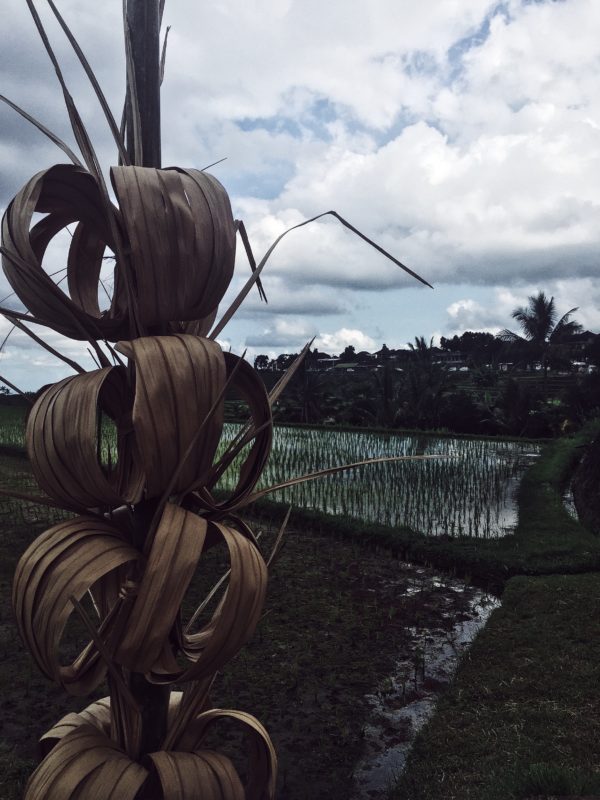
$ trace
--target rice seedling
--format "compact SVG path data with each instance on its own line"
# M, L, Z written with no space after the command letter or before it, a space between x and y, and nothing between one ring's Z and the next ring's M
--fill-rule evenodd
M383 456L438 456L434 458L383 462L332 475L275 492L272 499L333 514L341 514L367 521L393 526L405 525L425 534L490 538L508 534L516 523L516 490L524 470L540 454L538 445L511 441L456 439L422 435L408 436L299 428L277 427L274 431L272 451L257 488L278 484L288 476L302 474L342 462L355 463L364 458ZM230 489L235 475L233 471L223 476L221 488ZM226 424L224 437L234 438L239 426Z
M522 473L540 453L539 445L512 441L455 439L430 435L401 435L284 427L274 427L272 451L257 486L258 490L280 483L290 476L305 474L343 462L354 463L364 458L387 456L436 455L436 459L383 462L332 475L275 492L273 499L289 504L392 526L407 526L427 535L468 536L490 538L510 533L516 523L516 492ZM24 409L5 407L0 415L0 444L24 446ZM100 422L98 442L100 462L110 471L117 458L117 437L114 422L104 415ZM222 476L217 488L231 491L243 459L241 452ZM226 422L216 458L221 457L240 430L240 425Z
M21 406L6 406L0 406L0 445L19 448L25 448L25 408Z

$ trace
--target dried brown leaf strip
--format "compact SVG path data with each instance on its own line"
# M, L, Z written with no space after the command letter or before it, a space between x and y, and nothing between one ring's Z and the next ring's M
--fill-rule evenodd
M82 167L71 165L57 165L35 175L21 190L7 207L2 223L2 264L6 277L15 293L34 316L57 331L73 339L104 338L115 340L127 335L128 328L124 308L113 306L107 314L100 314L97 298L98 285L104 247L115 248L100 189L94 177ZM69 285L72 297L68 297L43 269L42 263L49 243L63 229L76 221L81 229L71 242L68 261ZM31 228L35 212L48 214ZM121 295L115 290L115 304Z
M20 634L42 672L49 678L60 684L71 694L80 695L89 693L102 681L107 668L92 643L88 644L72 664L63 667L59 661L58 650L62 635L73 609L71 597L81 600L91 587L115 570L138 559L139 554L116 527L98 518L81 516L55 525L35 540L25 552L17 566L13 587L13 605ZM110 626L116 604L100 624L99 635L105 637Z
M49 387L37 399L28 418L26 433L26 443L33 470L40 486L65 507L78 509L121 506L124 502L133 503L141 498L144 478L139 458L135 458L135 445L130 417L132 403L125 368L113 367L94 371L68 378ZM104 411L114 422L117 430L117 463L104 468L99 459L99 411Z
M151 753L149 757L159 782L162 799L167 800L245 800L244 789L236 770L229 758L221 754L207 750L201 750L192 753L182 752L165 752Z
M61 739L40 764L30 778L25 791L24 800L108 800L112 798L120 800L134 800L147 778L148 772L143 766L131 760L104 734L94 725L85 723L72 730Z
M145 337L118 344L118 349L134 362L136 380L133 422L137 444L146 481L146 497L153 497L161 494L168 485L172 476L196 435L199 427L218 398L226 380L226 362L220 346L209 340L187 334L173 336ZM179 471L173 492L189 491L200 484L211 466L222 431L224 408L222 401L194 443L190 454Z
M110 205L95 176L79 165L57 165L34 176L10 202L2 222L2 265L10 286L35 318L70 338L115 341L129 337L133 327L163 325L213 318L232 277L235 257L236 231L227 192L213 176L201 171L175 168L162 170L127 166L111 168L111 178L121 208ZM57 234L72 223L78 223L68 251L68 296L49 276L42 266L48 245ZM114 290L109 309L101 312L98 299L103 258L107 249L116 254ZM45 217L33 226L34 213L46 213ZM135 319L130 319L131 301L135 308Z
M269 800L274 797L277 771L277 758L273 744L264 726L253 716L244 712L232 710L212 709L197 716L188 727L180 743L182 749L197 749L203 741L209 728L220 720L233 720L239 723L244 728L248 738L248 760L247 779L244 789L244 800Z
M207 521L173 504L167 504L156 532L124 637L117 652L116 659L121 663L138 672L149 672L167 644L168 638L178 616L181 603L195 570L203 548L207 529Z
M242 533L229 526L207 522L193 513L168 503L161 520L128 624L127 631L115 658L118 662L137 671L144 671L151 682L170 684L176 682L200 681L211 676L233 657L252 636L259 621L265 598L267 581L267 567L256 546ZM179 618L180 605L192 577L207 535L222 539L228 547L231 569L227 590L208 623L197 633L185 633ZM190 666L180 668L175 656L180 652L189 660Z
M134 786L143 787L145 794L159 800L262 800L270 800L274 797L277 759L270 737L259 721L251 715L241 711L214 709L198 714L191 722L185 735L173 750L151 753L140 765L129 759L108 737L111 726L111 704L109 698L103 698L77 714L68 714L41 739L45 758L30 780L25 800L37 799L36 791L62 792L60 795L40 794L40 798L82 798L95 800L128 797ZM246 780L243 786L235 767L227 757L204 747L206 736L210 729L221 720L229 720L239 724L247 737L247 756ZM169 712L170 725L176 719L182 696L182 692L173 692ZM67 756L66 775L61 776L60 763ZM121 790L124 794L110 794ZM107 771L112 774L107 781Z
M168 321L201 319L215 310L223 296L233 275L236 233L229 198L223 186L212 176L199 170L167 169L160 170L142 167L112 167L111 178L120 206L126 238L129 244L140 317L145 326Z

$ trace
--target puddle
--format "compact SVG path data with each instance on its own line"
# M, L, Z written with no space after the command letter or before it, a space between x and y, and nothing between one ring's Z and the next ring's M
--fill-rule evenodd
M570 516L574 519L578 521L579 517L577 509L575 504L572 487L572 484L569 484L564 494L562 499L564 508Z
M413 597L432 588L442 592L441 599L448 609L443 613L448 621L454 616L457 620L446 629L439 627L411 628L412 644L410 651L401 655L392 674L370 695L365 697L371 710L364 731L364 754L354 771L355 788L350 800L379 800L387 797L389 789L403 769L415 735L433 713L436 701L453 676L459 659L500 601L495 597L455 580L423 575L422 580L404 590ZM463 609L457 613L456 604L457 595L463 596Z

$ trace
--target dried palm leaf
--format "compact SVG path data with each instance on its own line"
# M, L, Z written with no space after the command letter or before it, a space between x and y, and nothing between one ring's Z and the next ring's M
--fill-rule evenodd
M33 470L39 484L49 495L67 508L78 509L119 506L126 502L136 502L141 497L144 477L139 458L135 458L135 445L129 416L132 403L124 368L112 367L65 379L51 386L38 397L28 418L26 430L26 443ZM117 431L118 462L111 468L104 468L98 458L100 433L98 423L99 409L114 421Z
M4 96L0 94L0 100L6 104L14 110L46 136L64 152L73 163L78 166L83 167L82 162L68 146L66 143L34 117L19 106Z
M105 116L117 147L120 157L126 165L128 161L125 145L116 122L100 86L92 69L84 55L77 41L52 0L46 0L68 39L80 62L94 90Z
M35 175L17 194L6 211L2 227L2 251L4 272L15 293L38 321L72 338L92 341L130 338L132 324L141 330L154 325L201 320L214 315L233 274L236 231L227 194L219 182L205 171L176 169L159 170L137 167L114 167L111 174L122 214L108 202L104 184L79 166L58 165ZM68 282L70 296L66 295L44 270L42 264L49 242L73 221L79 223L69 247ZM100 312L98 294L103 255L107 248L117 254L114 292L109 310ZM31 228L35 212L47 213L47 217ZM157 213L164 222L162 227L154 223Z
M41 788L43 780L48 781L55 792L65 789L63 782L55 783L59 756L64 757L67 750L72 759L79 764L80 778L76 794L59 796L101 800L122 796L108 793L122 787L120 782L108 783L104 789L94 781L98 794L89 794L94 771L100 768L97 757L89 753L91 741L100 749L108 769L116 769L119 781L130 780L136 775L147 796L163 800L192 800L196 797L206 800L211 797L224 800L273 800L278 761L268 732L253 716L242 711L214 709L195 715L184 736L179 737L175 748L149 754L149 774L143 767L136 771L126 765L134 763L109 740L112 712L110 697L106 697L92 704L81 712L68 714L40 739L40 746L45 760L31 780L27 791ZM235 768L229 759L217 752L205 750L205 741L209 731L223 719L239 724L246 735L248 763L243 787ZM178 727L183 693L173 692L168 712L170 733ZM50 800L56 795L42 795Z
M118 306L119 292L109 313L101 315L97 304L97 288L102 260L98 250L94 261L90 257L89 240L98 241L115 251L117 246L98 184L92 175L79 167L68 165L57 165L34 176L15 197L8 207L2 222L2 261L5 274L12 288L21 301L38 320L73 339L105 338L113 341L129 334L125 309ZM69 256L69 286L72 293L71 299L56 285L41 266L48 245L54 236L74 221L86 229L71 241ZM31 229L33 216L35 212L47 213L46 217Z
M33 402L31 398L27 393L20 389L13 383L6 378L0 375L0 382L18 394L22 396L29 405L32 405Z
M150 792L159 790L159 796L165 800L245 800L245 793L239 777L230 759L223 755L209 750L199 750L195 752L161 752L148 754L153 768L149 781L154 778L155 783L149 783Z
M261 432L255 426L253 416L250 420L244 425L230 443L219 460L213 467L208 483L209 486L214 486L244 447ZM271 409L300 367L314 339L305 345L301 352L267 395L267 399ZM262 428L271 423L269 419L263 417Z
M82 724L63 736L41 763L30 778L25 791L24 800L106 800L113 798L120 800L135 800L149 773L144 767L133 761L112 741L93 724Z
M162 170L139 167L112 167L111 176L123 217L123 222L130 248L141 320L146 325L154 325L174 320L198 320L213 312L222 298L232 277L235 257L235 229L229 199L225 190L215 178L205 172L175 168ZM155 223L161 218L161 226Z
M62 635L73 609L71 598L81 599L95 583L123 565L137 561L139 554L126 540L117 528L94 517L78 517L55 525L35 540L26 551L18 563L13 584L13 606L20 634L43 673L60 684L71 694L86 694L100 683L106 671L106 666L93 644L88 644L71 665L63 666L59 663L58 648ZM104 637L110 625L115 606L99 627L99 635Z
M12 323L14 328L17 328L22 331L34 341L53 355L69 365L74 371L81 374L85 372L83 367L54 348L28 328L20 319L12 317L8 314L4 312L4 316Z
M363 460L358 462L332 467L295 477L265 488L250 495L245 498L243 505L247 505L254 502L268 494L302 483L360 467L379 463L394 462L409 460L419 460L434 459L448 456L430 455L412 455L410 456L391 456L377 457ZM242 506L239 502L235 508L230 505L230 510L233 511Z
M170 26L167 26L164 37L163 42L161 53L160 64L160 84L162 85L165 75L166 56L167 50L168 39L171 28Z
M226 381L226 360L219 346L212 341L181 333L175 336L145 337L118 344L118 350L130 358L135 366L136 388L133 409L133 425L146 483L146 498L161 495L168 485L171 492L189 491L201 482L211 465L222 431L224 408L222 398L198 437L198 426L207 416L220 396ZM177 469L178 473L174 485L170 485L170 479Z
M362 233L336 212L332 210L323 213L290 227L279 236L268 249L263 257L232 303L211 333L211 338L216 338L221 332L240 306L252 287L260 278L262 270L280 241L290 232L329 215L334 217L346 227L395 264L427 287L433 288L428 282L398 260Z
M150 629L155 625L163 637L163 647L156 661L147 668L147 679L157 683L200 681L210 677L237 653L253 634L260 617L266 592L267 574L266 565L255 545L241 533L228 526L212 523L208 523L207 534L223 539L228 548L231 568L229 584L224 598L206 626L196 634L185 634L177 618L181 599L193 574L192 564L197 557L197 546L193 541L194 534L200 539L204 528L203 521L190 512L171 506L165 512L165 526L158 539L160 544L151 553L148 570L143 576L138 597L131 615L125 641L117 655L117 659L126 666L147 666L158 649L158 639ZM166 556L160 551L166 547L168 526L173 519L178 520L174 528L179 531L185 553L177 555L170 546ZM169 579L169 592L163 592L164 577L157 573L169 563L173 565L181 585ZM173 656L180 651L192 665L180 668ZM144 634L151 636L152 642L148 646L143 640Z
M84 725L89 724L94 726L108 737L110 735L111 723L111 705L109 697L104 697L90 705L82 711L77 713L72 712L66 715L39 739L39 746L42 757L46 756L59 741L72 731Z
M160 656L179 613L180 606L195 571L203 549L207 527L207 521L173 504L167 504L154 538L125 634L116 655L117 660L122 664L138 672L149 672Z
M219 503L209 503L210 509L225 512L231 508L244 504L245 498L251 493L257 482L269 456L272 443L272 421L271 408L264 382L252 367L243 360L230 353L225 353L224 357L228 372L238 370L232 386L249 407L251 421L253 444L240 469L239 479L232 493L226 500ZM239 451L247 442L240 440L239 447L230 449L227 455L213 469L206 483L208 490L212 489Z
M213 709L198 715L187 728L186 732L179 742L179 746L185 750L195 750L200 747L206 736L208 729L221 720L232 720L241 724L248 737L248 762L247 779L244 788L244 800L272 800L275 795L275 786L277 771L277 758L273 744L264 726L253 716L244 712L229 710Z
M58 61L54 53L38 13L32 0L26 0L28 6L33 19L46 50L54 67L56 75L60 84L74 135L83 157L85 163L91 174L101 181L101 169L89 136L72 96L69 92Z

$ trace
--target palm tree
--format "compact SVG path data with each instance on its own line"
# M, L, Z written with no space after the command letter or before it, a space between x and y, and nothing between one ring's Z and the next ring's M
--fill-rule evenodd
M518 307L513 311L511 316L518 321L522 331L522 335L506 329L498 334L499 338L506 342L514 344L525 343L534 356L540 359L544 372L544 379L547 374L550 350L568 337L581 331L583 326L568 318L579 309L574 307L557 320L557 313L553 297L548 299L542 290L537 295L529 296L527 307Z
M416 336L413 344L409 341L408 346L411 352L411 356L406 365L403 377L403 390L404 410L407 423L422 428L439 428L439 418L442 398L446 389L448 377L446 371L433 360L434 354L433 337L428 343L424 336Z

